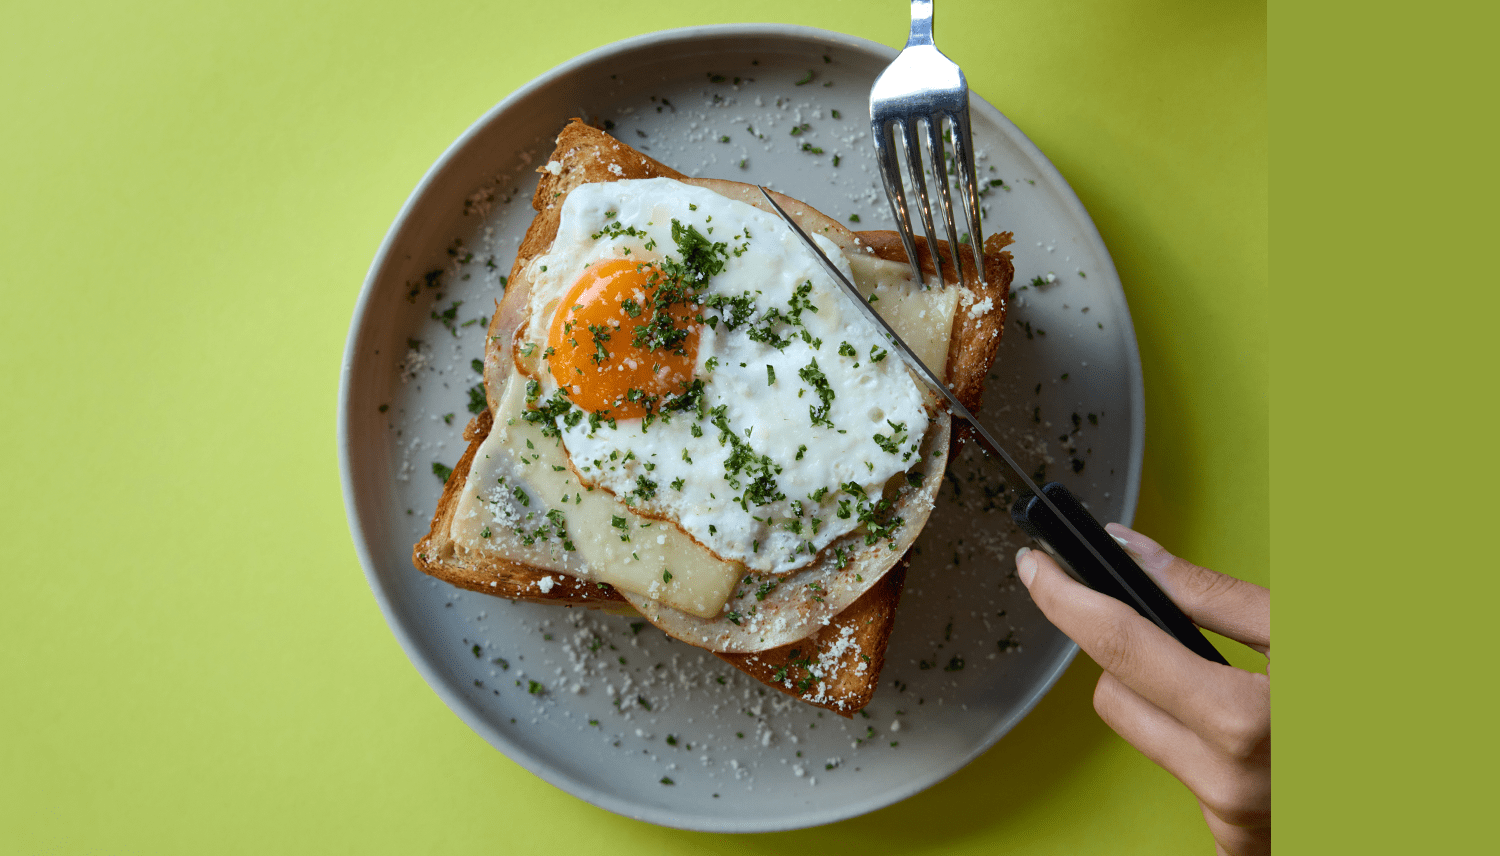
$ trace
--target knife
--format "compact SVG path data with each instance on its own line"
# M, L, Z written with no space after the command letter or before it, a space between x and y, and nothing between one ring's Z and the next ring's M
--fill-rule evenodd
M938 376L914 352L866 300L856 287L772 197L765 187L760 188L768 203L818 260L867 319L876 325L911 369L946 400L953 415L967 422L985 452L1002 460L1026 491L1012 507L1012 519L1074 578L1093 589L1126 603L1169 635L1205 659L1225 665L1229 664L1192 622L1145 573L1071 492L1055 480L1039 488Z

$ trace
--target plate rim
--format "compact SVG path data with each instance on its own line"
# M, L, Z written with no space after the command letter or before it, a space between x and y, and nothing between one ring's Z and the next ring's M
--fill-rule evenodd
M802 25L757 23L686 26L642 34L593 48L547 70L513 90L474 121L449 144L426 171L396 213L371 262L354 307L340 367L336 427L341 487L349 529L365 578L386 623L409 660L431 689L469 728L524 769L563 792L615 814L663 826L696 831L737 833L783 831L823 825L863 815L900 802L946 779L985 753L1032 711L1057 683L1079 653L1070 639L1051 669L1004 721L997 722L979 744L945 772L903 782L901 786L828 810L706 824L670 811L625 801L545 764L492 725L470 700L450 688L404 624L396 620L394 605L379 577L355 479L351 428L353 424L354 374L369 330L368 318L376 285L414 208L467 148L491 123L537 91L602 61L641 50L714 39L766 39L806 45L836 46L893 60L898 50L858 36ZM1080 237L1097 249L1119 288L1118 271L1092 217L1056 166L1011 120L981 96L971 92L971 112L983 113L1009 136L1009 141L1047 172L1069 214L1087 230ZM1136 512L1143 466L1145 403L1142 363L1127 301L1123 301L1123 343L1127 347L1132 417L1127 428L1130 439L1121 519L1128 525Z

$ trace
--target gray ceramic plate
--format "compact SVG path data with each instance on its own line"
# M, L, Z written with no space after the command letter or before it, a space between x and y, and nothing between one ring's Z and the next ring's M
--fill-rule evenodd
M455 590L418 574L409 562L412 544L425 532L442 485L433 464L451 466L461 454L485 325L531 215L530 196L554 135L570 117L584 117L684 173L768 183L860 228L888 228L891 221L870 151L867 99L872 80L895 54L885 46L834 33L788 26L746 25L675 30L636 38L584 54L509 95L442 154L401 210L377 255L356 306L342 366L338 431L347 517L372 590L392 630L430 685L469 726L516 762L570 794L623 815L669 826L724 832L780 830L833 822L886 806L936 783L985 751L1029 712L1071 661L1077 648L1041 618L1012 574L1011 554L1025 539L1010 526L1003 473L976 457L960 458L918 548L878 692L865 712L850 720L806 707L747 679L715 658L628 618L508 602ZM1102 520L1131 520L1143 448L1142 380L1131 322L1112 262L1084 208L1049 161L996 109L976 98L972 113L982 179L994 183L985 199L987 231L1015 232L1016 300L986 396L984 419L1018 458L1073 487Z

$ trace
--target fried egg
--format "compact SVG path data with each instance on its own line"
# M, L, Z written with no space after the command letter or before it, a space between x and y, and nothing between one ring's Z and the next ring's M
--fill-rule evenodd
M718 557L759 573L786 574L808 565L835 541L863 526L867 545L890 538L903 523L890 513L891 498L915 463L934 411L929 397L797 239L773 214L707 190L666 178L585 184L568 193L551 249L530 262L531 300L514 348L517 369L527 377L525 418L559 443L581 485L608 492L641 516L672 524ZM850 267L836 244L813 236L848 275Z

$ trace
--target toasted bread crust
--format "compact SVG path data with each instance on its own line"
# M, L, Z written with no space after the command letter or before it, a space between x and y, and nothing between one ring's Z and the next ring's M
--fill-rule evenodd
M801 642L750 654L721 653L717 656L766 684L806 702L849 717L867 704L875 691L906 574L908 558L904 556L882 579L815 633ZM429 532L414 548L413 561L418 570L463 588L512 599L572 606L600 607L625 604L613 587L503 559L488 558L478 563L459 557L447 534L474 456L494 422L488 410L470 422L463 435L470 445L448 478ZM557 233L563 198L582 183L657 177L685 180L687 176L576 120L561 131L549 166L556 163L557 173L544 166L532 201L537 214L519 247L510 277L513 284L533 258L548 251ZM985 282L966 284L975 297L958 308L946 363L951 386L964 405L976 410L1003 327L1008 290L1014 272L1010 254L1003 249L1013 241L1010 233L999 233L985 241ZM882 259L904 262L907 257L898 235L891 230L854 233ZM491 337L502 336L507 311L522 294L508 293L492 320ZM918 238L919 263L929 276L936 270L925 241ZM938 244L948 282L958 279L944 241ZM971 249L961 246L969 270L973 270ZM989 301L981 311L967 311L965 307ZM497 390L488 390L491 402L497 401Z
M910 560L908 553L880 581L806 640L756 653L715 653L718 657L777 690L848 717L867 705L876 690Z

